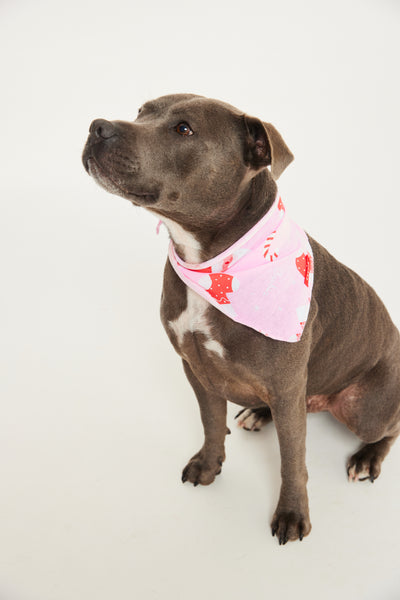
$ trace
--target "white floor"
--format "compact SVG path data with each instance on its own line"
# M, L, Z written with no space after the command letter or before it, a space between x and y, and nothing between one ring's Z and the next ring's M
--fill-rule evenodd
M268 528L279 493L279 452L274 426L253 434L235 428L235 406L230 407L226 464L213 486L196 488L180 482L181 469L203 440L195 398L159 322L158 307L167 242L165 229L157 238L155 218L96 187L80 166L80 154L92 117L132 119L143 100L172 91L193 91L224 99L279 126L297 158L279 183L288 210L313 235L374 286L387 305L396 324L400 326L400 289L398 267L400 93L397 80L400 12L395 2L334 2L289 2L211 3L199 11L185 3L138 6L118 0L111 5L94 2L4 2L0 10L3 71L0 206L1 211L0 380L0 600L131 600L230 599L278 597L336 600L398 600L400 596L400 442L392 448L376 483L347 483L344 461L359 446L356 438L327 415L309 415L307 451L312 534L302 542L279 547Z

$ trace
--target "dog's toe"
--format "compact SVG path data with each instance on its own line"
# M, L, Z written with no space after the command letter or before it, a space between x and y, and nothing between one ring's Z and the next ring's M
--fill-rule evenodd
M378 451L379 447L375 448L373 444L365 446L350 458L347 464L347 470L348 480L351 482L368 480L373 483L374 481L379 475L381 471L381 465L383 457L381 455Z
M307 516L293 512L277 512L274 516L271 526L272 535L278 538L279 545L284 545L289 541L299 540L302 541L305 536L311 531L311 525Z
M212 483L217 475L221 473L224 456L219 456L212 459L208 459L204 456L202 451L193 456L183 470L181 479L184 484L187 481L191 482L195 487L199 484L204 485L208 485Z
M265 424L269 423L272 419L271 410L267 407L258 409L243 409L237 414L235 418L238 419L238 425L239 427L248 431L259 431Z

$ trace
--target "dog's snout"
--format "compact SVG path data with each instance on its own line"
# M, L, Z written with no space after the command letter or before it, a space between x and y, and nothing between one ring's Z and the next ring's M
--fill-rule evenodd
M95 119L91 124L89 130L92 136L104 139L108 139L116 135L116 130L115 125L111 122L104 119Z

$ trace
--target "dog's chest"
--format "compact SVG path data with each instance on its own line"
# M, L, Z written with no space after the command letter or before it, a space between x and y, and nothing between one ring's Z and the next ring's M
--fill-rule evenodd
M166 321L167 330L174 344L183 358L189 359L193 356L206 358L206 355L211 355L210 359L217 357L224 359L224 347L212 334L210 323L208 317L208 313L210 309L209 303L195 292L186 286L187 306L176 319Z
M161 307L161 319L172 344L177 352L186 362L204 389L242 406L251 407L262 405L268 395L265 385L252 361L248 361L247 353L239 352L240 356L235 355L232 342L240 347L248 347L250 354L258 348L253 344L256 340L250 330L232 322L231 326L226 322L227 318L194 291L182 282L167 261ZM231 327L241 328L241 335L237 330L232 337Z
M229 346L224 344L221 330L217 328L218 340L214 333L215 325L211 313L216 310L205 300L195 292L185 286L181 293L187 294L187 301L186 306L179 315L172 319L168 319L168 310L162 310L163 322L172 343L179 354L188 364L193 373L201 383L204 388L242 406L251 407L261 405L259 386L254 384L254 377L249 376L248 366L231 361ZM267 394L264 389L261 397L265 398ZM169 304L165 297L163 301Z

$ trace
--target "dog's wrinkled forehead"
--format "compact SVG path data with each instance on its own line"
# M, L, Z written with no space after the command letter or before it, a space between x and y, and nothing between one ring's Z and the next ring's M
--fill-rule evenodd
M192 94L171 94L169 95L165 95L153 100L146 101L139 109L139 113L146 111L146 112L156 114L161 114L174 105L179 104L183 102L192 100L198 98L204 98L198 95Z
M199 126L206 123L221 127L244 114L236 108L222 101L206 98L202 96L193 94L174 94L160 97L160 98L146 102L139 108L137 121L141 122L176 119L188 120L191 119L194 126Z

